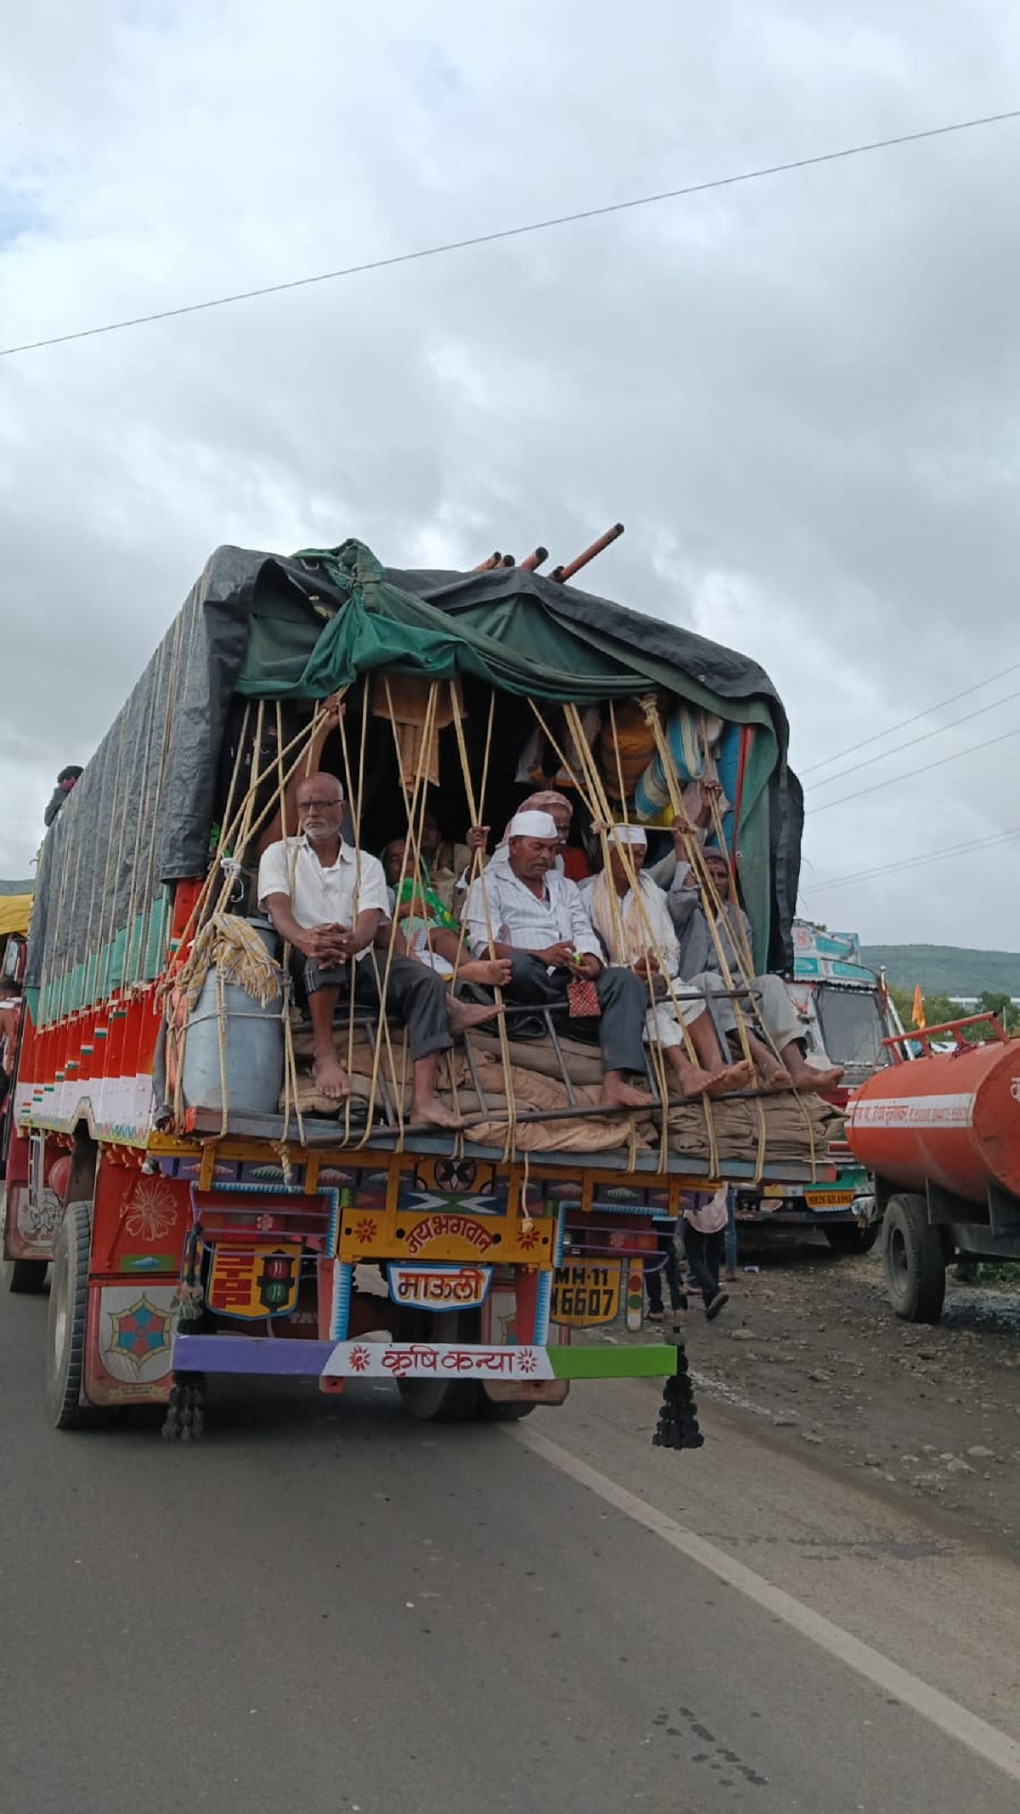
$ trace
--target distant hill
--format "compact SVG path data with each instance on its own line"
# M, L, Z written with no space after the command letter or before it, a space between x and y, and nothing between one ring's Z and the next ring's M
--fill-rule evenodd
M920 944L862 947L862 962L873 968L884 967L889 983L909 990L919 983L925 993L977 998L984 991L1005 993L1013 997L1020 996L1020 954L1016 953Z
M34 892L34 882L30 880L16 881L10 881L0 880L0 895L19 895Z

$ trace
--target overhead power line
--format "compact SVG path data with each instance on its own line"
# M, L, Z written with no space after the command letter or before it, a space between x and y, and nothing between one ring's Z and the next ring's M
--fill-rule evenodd
M1006 732L932 762L924 764L914 770L881 781L847 796L807 809L808 813L819 814L854 801L869 794L896 786L900 782L927 773L964 757L1020 735L1020 726Z
M1003 844L1020 836L1020 827L1013 830L928 853L922 853L904 860L846 876L808 885L801 890L806 894L812 894L837 887L880 878L886 875L921 867L975 851Z
M906 145L943 137L1020 119L1020 108L879 139L657 192L449 241L320 273L132 317L0 349L0 358L82 339L392 267L628 211Z
M935 713L1020 669L1019 661L985 679L892 725L884 730L844 748L828 757L805 768L798 768L798 774L802 780L820 768L825 767L847 755L854 754L912 724L931 717ZM824 785L820 782L812 785Z
M974 719L1002 705L1020 697L1020 688L985 706L976 709L944 725L935 728L877 755L867 758L861 762L850 765L825 779L814 783L805 791L812 791L816 788L846 778L852 774L883 761L894 755L940 735L949 730Z

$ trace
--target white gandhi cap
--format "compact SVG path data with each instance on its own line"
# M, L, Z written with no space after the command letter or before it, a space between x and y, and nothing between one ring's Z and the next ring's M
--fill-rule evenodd
M612 827L611 836L616 843L622 845L647 846L647 834L643 826L632 824L618 824Z
M545 840L558 841L559 835L555 821L549 813L538 810L529 810L516 813L510 823L508 835L512 838L519 837L528 837Z

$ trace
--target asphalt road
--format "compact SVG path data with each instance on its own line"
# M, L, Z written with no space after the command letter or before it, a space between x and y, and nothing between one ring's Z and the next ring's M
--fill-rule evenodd
M563 1411L538 1411L518 1430L415 1425L387 1387L360 1386L332 1401L310 1388L236 1383L218 1393L210 1437L192 1449L163 1445L148 1413L102 1431L61 1436L47 1428L40 1398L45 1301L5 1298L0 1305L0 1802L4 1814L163 1814L210 1807L220 1814L405 1814L618 1814L709 1814L740 1807L764 1814L960 1814L1014 1814L1020 1798L1016 1568L1009 1556L986 1553L823 1470L774 1453L727 1415L708 1413L706 1448L678 1456L649 1448L657 1395L646 1383L578 1387Z

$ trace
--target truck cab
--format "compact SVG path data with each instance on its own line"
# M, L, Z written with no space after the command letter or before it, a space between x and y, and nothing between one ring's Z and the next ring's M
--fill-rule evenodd
M844 1107L852 1093L891 1059L885 1040L904 1031L881 975L862 963L858 934L834 932L805 920L793 921L794 977L788 987L802 1021L804 1043L809 1061L843 1067L843 1080L831 1099ZM747 1225L821 1228L834 1251L849 1254L867 1252L876 1241L880 1218L866 1169L855 1161L845 1140L833 1141L830 1151L838 1170L833 1182L806 1191L800 1186L772 1182L736 1194L736 1220Z

